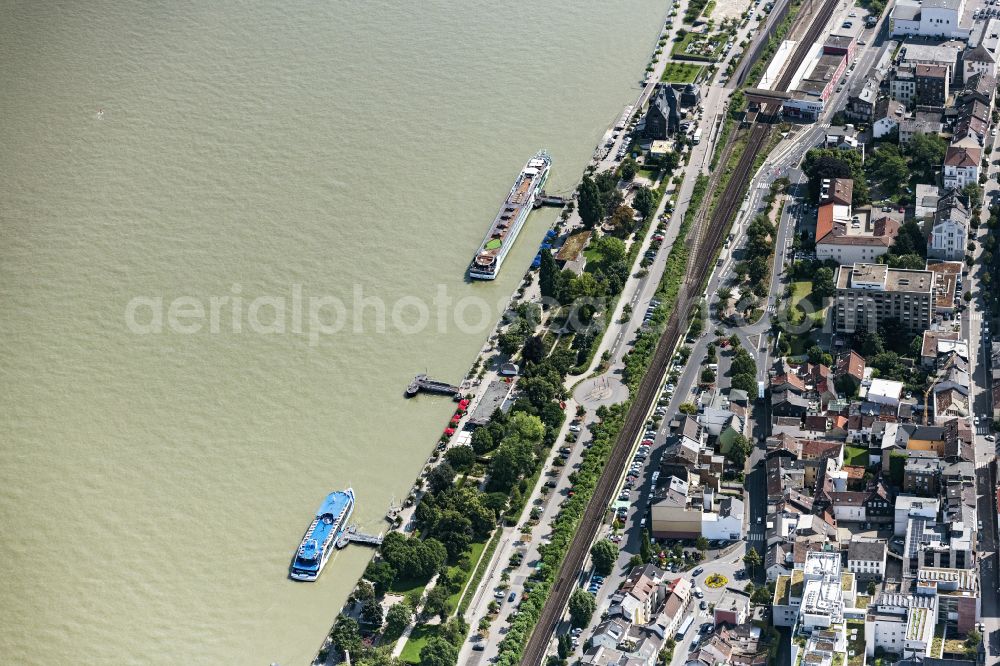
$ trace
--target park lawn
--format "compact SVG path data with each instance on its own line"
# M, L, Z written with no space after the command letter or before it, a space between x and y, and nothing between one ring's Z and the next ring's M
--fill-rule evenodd
M671 83L693 83L702 71L704 67L700 65L689 63L668 62L660 81Z
M604 260L604 256L600 251L598 245L591 243L584 249L583 253L587 260L587 262L584 270L587 272L592 272L596 270Z
M797 281L792 284L793 289L792 294L792 307L794 307L811 294L813 287L812 281Z
M869 456L867 448L850 446L846 446L844 454L844 464L848 465L866 467L868 466L868 460Z
M637 178L643 178L647 180L651 183L655 183L656 179L659 174L659 169L649 169L641 168L637 170Z
M437 634L438 629L436 625L432 625L418 624L413 630L400 655L401 661L412 664L421 664L420 651L426 644L430 638Z
M469 572L463 577L462 586L459 590L450 596L447 601L449 612L454 612L458 605L464 588L470 577L475 570L480 556L485 548L486 543L474 542L471 546L469 556L472 566ZM451 567L456 570L459 567Z
M416 589L421 589L425 587L429 581L429 578L420 578L412 579L396 578L389 587L389 591L397 594L404 595L409 592Z

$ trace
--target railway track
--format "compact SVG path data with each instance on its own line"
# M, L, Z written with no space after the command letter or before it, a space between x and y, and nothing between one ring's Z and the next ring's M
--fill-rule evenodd
M766 145L771 132L770 118L777 112L776 105L768 105L755 117L745 149L705 229L695 228L688 241L693 251L689 255L687 274L676 304L668 319L648 369L643 378L605 468L569 548L539 619L525 647L521 661L522 666L540 666L545 657L549 643L571 595L592 543L610 505L631 453L658 393L659 386L695 302L712 268L712 260L721 245L723 235L728 232L728 224L739 207L744 188L748 185L756 157ZM807 13L800 13L797 21L810 20L809 27L797 46L776 86L780 90L786 90L809 50L819 37L836 8L837 0L827 0L817 7L822 0L813 0ZM706 226L703 218L699 227Z

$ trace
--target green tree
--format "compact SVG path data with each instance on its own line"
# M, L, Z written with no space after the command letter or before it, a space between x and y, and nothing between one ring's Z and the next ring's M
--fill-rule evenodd
M448 603L449 593L446 587L439 585L435 585L427 594L422 611L423 616L428 618L437 615L441 618L442 622L445 621L450 611Z
M653 208L656 200L652 190L644 186L637 189L633 198L632 203L633 208L645 217L647 217L653 212Z
M703 552L707 552L709 545L708 540L703 536L699 536L695 541L695 546L698 550Z
M923 270L926 264L926 260L918 254L913 254L893 255L885 255L888 259L888 264L891 268L915 270Z
M499 445L499 441L494 441L491 430L486 427L481 427L472 432L471 444L473 449L476 454L483 455L493 450Z
M549 299L556 298L557 277L559 272L558 267L552 254L549 249L543 249L540 251L541 257L539 280L539 287L542 296Z
M964 653L967 658L973 660L977 659L982 640L982 635L979 631L972 629L966 635L966 639L964 645Z
M915 134L911 139L906 148L906 153L910 158L910 166L918 182L933 182L937 179L935 171L939 169L944 160L948 144L944 138L937 134Z
M887 190L897 194L909 178L909 168L906 160L894 145L883 145L875 151L869 163L875 179L882 183Z
M394 639L400 636L405 628L412 621L413 610L409 603L405 599L390 607L386 615L386 627L385 632L388 638Z
M732 446L727 452L726 456L733 464L737 469L741 470L745 467L746 455L745 453L740 447Z
M766 605L770 604L773 598L773 593L765 587L761 587L754 590L751 596L751 602L760 605Z
M383 621L383 612L382 607L376 599L372 598L365 601L362 606L361 615L362 620L367 624L373 627L380 628Z
M582 221L590 229L600 222L605 213L601 199L601 194L595 181L589 176L584 176L579 188L578 199L578 210Z
M392 583L396 576L396 571L394 567L384 560L370 562L365 571L364 578L372 582L378 594L384 594Z
M462 445L450 448L445 453L445 460L453 469L464 472L468 471L475 463L476 459L476 455L473 449L469 446Z
M644 563L649 563L652 559L652 548L647 530L643 530L641 535L640 550L640 556Z
M630 157L624 160L619 167L619 175L622 180L627 181L631 181L635 176L637 172L637 165L634 159Z
M970 182L961 189L961 193L968 198L970 208L978 208L982 205L983 199L983 188L977 182Z
M607 224L614 229L614 234L621 237L625 237L632 232L635 226L634 214L634 210L626 205L620 205L614 211L608 219ZM616 238L613 236L604 236L601 238Z
M870 597L874 596L877 590L876 582L870 580L867 587L867 592Z
M330 638L334 647L342 657L347 651L352 654L356 653L361 647L361 640L358 623L354 619L344 616L340 616L330 634Z
M832 269L824 266L816 270L813 277L813 282L812 293L816 298L821 299L832 297L835 293L834 274Z
M709 368L705 368L701 373L700 377L702 384L710 384L714 382L716 378L715 372Z
M458 658L458 648L453 645L446 640L437 636L432 636L420 650L420 662L421 666L454 666Z
M732 377L731 384L732 388L745 391L749 395L754 397L757 393L757 382L755 376L750 374L739 374Z
M592 244L601 257L600 266L609 266L626 258L627 254L627 249L624 242L621 239L609 236L602 236L595 240ZM632 213L630 208L623 206L618 210L625 210L631 222Z
M889 251L890 255L898 256L915 254L921 257L926 257L926 239L918 224L915 221L911 220L903 223L900 227L897 235Z
M358 601L363 602L376 596L375 586L369 581L362 578L359 582L354 591L352 596Z
M585 627L589 622L596 608L596 603L593 597L587 592L581 589L576 589L571 596L569 602L569 610L571 622L574 627Z
M732 375L747 374L755 374L757 370L756 363L751 355L744 349L740 348L734 354L731 362L730 371Z
M751 576L758 565L759 566L762 562L761 557L758 551L751 547L744 556L743 559L744 564L751 569Z
M500 334L498 338L498 349L504 354L508 356L513 356L520 348L524 341L524 336L517 332L510 331Z
M858 205L869 203L870 197L864 167L860 153L835 149L820 149L816 148L808 151L803 166L803 170L809 178L810 199L814 200L818 199L820 193L821 181L826 178L852 178L854 182L853 190L852 203Z
M442 462L431 470L427 477L427 483L431 492L437 494L449 488L453 485L455 475L455 471L448 462Z
M618 549L613 542L603 539L596 542L592 547L590 552L594 565L595 571L601 575L606 576L611 574L618 556Z
M439 627L438 631L438 635L452 645L457 647L461 646L469 632L469 625L461 616L451 618Z
M689 402L686 402L681 404L678 409L681 413L689 415L694 415L698 412L697 408L694 404Z

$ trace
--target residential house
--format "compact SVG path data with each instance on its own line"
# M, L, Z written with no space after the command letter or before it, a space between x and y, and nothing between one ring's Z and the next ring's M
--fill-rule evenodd
M910 143L914 136L923 134L924 135L940 134L944 127L939 114L935 114L923 112L918 112L912 117L908 117L899 122L899 141L900 145L905 146Z
M727 589L721 598L716 603L713 612L715 625L726 624L733 626L741 625L748 620L750 612L750 596L744 593Z
M927 245L927 257L949 261L963 261L965 256L970 220L970 211L967 205L967 199L955 190L951 190L939 199L933 220L928 230Z
M636 567L631 571L622 586L616 593L612 601L612 606L621 607L620 615L635 624L648 624L652 619L666 597L666 588L662 583L665 577L665 572L654 565L649 564L644 566Z
M942 65L930 64L916 64L915 69L916 99L917 104L939 107L943 107L948 99L949 91L950 69Z
M865 359L853 350L849 350L840 355L837 361L836 372L836 376L839 381L843 377L852 384L855 392L859 389L864 378L865 372Z
M963 76L963 82L967 82L976 75L983 74L995 78L997 74L998 43L1000 45L1000 20L992 18L978 22L973 29L966 48L962 54Z
M941 194L940 189L935 185L918 183L915 188L914 217L918 223L930 221L934 216L937 210L937 205Z
M903 64L896 67L890 75L889 84L890 97L906 105L910 105L916 100L916 76L915 65L911 64L909 65Z
M981 598L979 586L979 577L975 569L920 567L916 577L915 586L917 594L936 595L938 602L938 620L954 629L958 635L966 634L976 629L976 625L981 617Z
M958 332L937 330L928 330L923 333L920 362L922 366L926 369L930 370L935 368L937 364L940 351L939 344L942 342L954 342L959 340L960 336Z
M888 216L880 215L874 218L870 209L862 211L850 218L844 219L836 219L832 218L833 206L829 204L821 207L818 213L815 250L817 258L824 261L830 259L840 264L869 263L874 262L880 256L887 253L898 233L900 225L898 221Z
M905 106L902 102L888 98L881 98L877 103L873 114L874 120L872 127L873 138L880 139L885 137L894 131L898 130L899 124L906 116L906 110Z
M969 183L978 183L980 164L983 155L979 148L970 147L951 146L947 149L945 157L943 178L945 188L962 188Z
M876 580L880 581L884 578L886 567L887 550L885 541L879 540L855 539L849 544L847 558L847 570L855 575L859 581Z

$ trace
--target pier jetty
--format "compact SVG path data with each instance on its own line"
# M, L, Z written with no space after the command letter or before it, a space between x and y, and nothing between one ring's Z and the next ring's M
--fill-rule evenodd
M536 197L533 203L534 208L539 208L543 206L564 207L572 198L554 195L548 195L545 191L541 191Z
M372 535L359 532L355 525L351 525L342 533L335 545L338 549L342 549L352 542L364 545L374 546L376 547L381 545L383 541L383 534L376 535Z
M429 378L426 374L418 374L408 386L405 392L406 397L413 397L422 392L451 396L456 401L461 398L460 388L456 386L440 381Z

